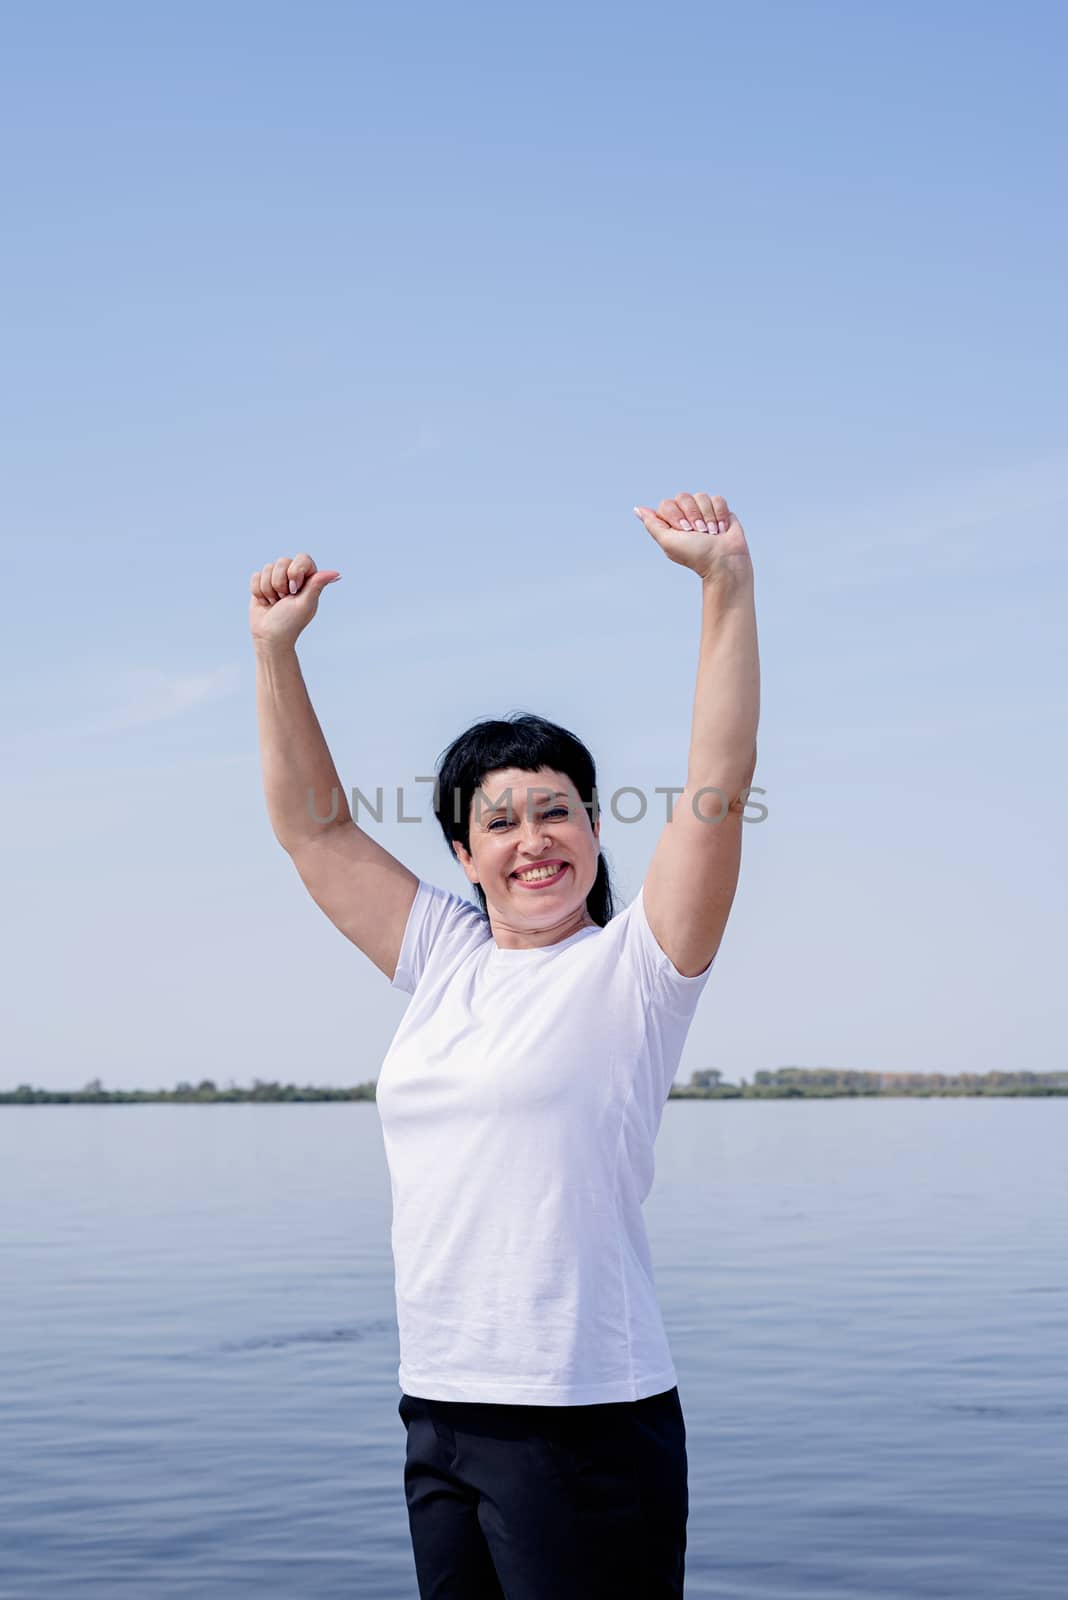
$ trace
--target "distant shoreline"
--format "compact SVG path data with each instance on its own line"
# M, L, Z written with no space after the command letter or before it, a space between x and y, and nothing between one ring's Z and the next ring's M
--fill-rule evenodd
M1068 1073L995 1072L979 1075L861 1073L791 1067L758 1072L753 1082L726 1083L718 1071L693 1072L688 1085L672 1084L668 1100L887 1098L956 1098L1051 1097L1068 1095ZM207 1078L196 1085L182 1081L172 1090L108 1090L95 1078L80 1090L45 1090L21 1083L14 1091L0 1091L0 1105L228 1104L345 1101L375 1101L376 1087L374 1080L349 1087L300 1086L255 1080L248 1089L231 1082L223 1089Z

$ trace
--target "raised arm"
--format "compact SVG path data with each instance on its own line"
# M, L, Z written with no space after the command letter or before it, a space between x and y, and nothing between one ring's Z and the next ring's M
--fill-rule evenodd
M644 881L643 896L647 919L659 944L680 973L693 977L706 970L718 950L732 906L740 870L742 814L755 768L760 689L753 569L744 531L722 497L699 493L662 501L657 512L636 506L636 513L670 559L693 570L701 580L701 633L686 786L662 832Z
M340 779L307 692L296 651L296 639L316 614L322 590L341 576L337 571L318 571L310 555L304 554L265 566L251 578L250 625L256 661L257 709L262 777L269 816L276 838L292 859L309 893L333 923L392 981L419 879L353 822Z

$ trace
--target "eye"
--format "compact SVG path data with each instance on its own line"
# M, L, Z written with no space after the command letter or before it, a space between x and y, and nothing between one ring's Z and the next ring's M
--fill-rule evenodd
M567 807L558 806L547 811L544 815L545 817L554 816L561 816L566 818L568 815L568 811ZM510 825L507 818L495 818L488 826L488 831L498 831L498 822L505 826Z

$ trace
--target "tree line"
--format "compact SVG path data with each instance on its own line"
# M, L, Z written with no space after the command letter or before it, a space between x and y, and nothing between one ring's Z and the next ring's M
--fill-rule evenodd
M821 1068L812 1069L790 1066L756 1072L752 1084L743 1078L737 1083L726 1081L720 1070L708 1069L693 1072L687 1085L672 1084L669 1099L796 1098L935 1096L1051 1096L1068 1094L1068 1072L993 1071L983 1074L954 1074L899 1072L879 1073ZM0 1091L0 1104L268 1103L331 1101L374 1101L377 1084L372 1080L348 1087L313 1086L254 1079L250 1088L241 1087L232 1080L223 1088L207 1077L195 1084L182 1080L171 1090L106 1090L100 1078L91 1079L81 1090L54 1091L21 1084L13 1091Z
M822 1068L811 1069L791 1066L756 1072L752 1084L743 1079L737 1084L725 1081L720 1071L704 1070L692 1073L688 1087L672 1086L671 1098L901 1097L966 1096L1044 1096L1068 1094L1068 1072L993 1071L982 1074L968 1073L870 1072Z

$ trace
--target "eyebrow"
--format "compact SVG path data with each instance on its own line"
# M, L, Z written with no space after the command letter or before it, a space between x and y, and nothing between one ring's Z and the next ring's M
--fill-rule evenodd
M499 806L479 812L482 818L490 817L505 813L511 808L507 806ZM543 795L538 805L549 805L553 800L562 799L569 800L567 792L557 791L546 799Z

